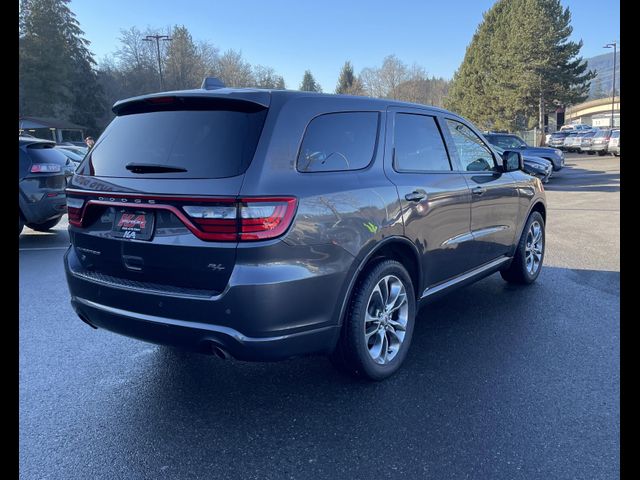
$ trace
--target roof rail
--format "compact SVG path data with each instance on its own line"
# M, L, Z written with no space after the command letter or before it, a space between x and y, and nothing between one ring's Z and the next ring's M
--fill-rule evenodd
M201 87L201 89L208 90L212 90L216 89L225 88L225 84L219 79L215 77L206 77L203 81Z

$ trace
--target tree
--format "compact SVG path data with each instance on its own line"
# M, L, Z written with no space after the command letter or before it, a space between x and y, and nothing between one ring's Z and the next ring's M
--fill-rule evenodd
M253 67L253 74L255 81L255 85L257 88L272 89L285 89L285 83L283 77L277 74L273 68L260 65Z
M501 128L514 129L524 126L542 126L546 110L581 102L587 98L590 81L595 74L587 69L586 63L578 55L583 43L569 40L572 30L570 25L571 15L569 9L562 7L559 0L499 0L485 15L467 49L463 62L455 75L446 106L486 128Z
M360 95L366 95L361 81L354 73L353 67L350 61L346 61L341 70L335 92L337 94Z
M185 26L174 26L171 36L172 40L167 47L164 73L165 75L165 82L167 90L178 90L198 88L200 85L207 69L195 43L194 42L188 30Z
M248 87L255 84L255 80L252 73L251 65L243 60L241 52L230 49L220 56L214 66L214 75L224 82L227 87Z
M86 40L77 20L68 6L69 0L21 0L19 16L19 110L21 115L28 115L48 117L74 122L86 127L90 133L96 133L95 119L104 112L104 101L94 68L95 62L88 48L90 43Z
M360 77L365 89L370 96L381 98L398 98L398 85L410 79L410 73L407 65L394 55L389 55L384 58L381 68L366 68L362 70Z
M298 90L304 91L315 92L322 92L321 86L317 83L310 70L306 70L304 74L302 82Z

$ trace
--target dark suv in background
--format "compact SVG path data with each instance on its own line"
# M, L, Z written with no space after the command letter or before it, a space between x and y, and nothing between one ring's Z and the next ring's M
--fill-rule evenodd
M19 236L25 224L30 228L39 231L47 231L56 225L67 211L65 195L66 179L71 176L75 167L61 152L54 148L56 144L54 142L31 137L19 137Z
M508 282L531 284L540 273L544 255L545 195L540 181L522 172L522 154L508 150L499 156L473 125L453 113L435 108L381 99L275 90L211 88L146 95L118 102L113 107L116 116L78 168L67 190L71 245L64 258L72 306L85 323L136 338L244 360L273 360L314 353L328 354L336 365L365 378L382 379L396 371L407 355L418 307L445 292L499 271Z
M524 157L525 156L542 158L552 163L554 171L559 171L564 167L565 159L564 153L559 149L547 147L536 147L528 145L522 138L514 134L508 134L490 133L485 135L488 141L493 145L503 149L516 150L520 151Z

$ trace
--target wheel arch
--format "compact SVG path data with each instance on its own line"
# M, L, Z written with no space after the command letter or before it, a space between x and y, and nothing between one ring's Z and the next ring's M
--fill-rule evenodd
M417 248L410 240L405 237L399 236L391 236L384 239L377 243L374 247L361 257L357 257L354 263L354 267L348 276L347 284L342 297L342 301L338 316L338 326L342 326L348 303L354 288L357 283L367 272L369 267L380 258L397 260L407 269L412 281L416 299L420 296L421 289L422 269L420 259L420 255Z

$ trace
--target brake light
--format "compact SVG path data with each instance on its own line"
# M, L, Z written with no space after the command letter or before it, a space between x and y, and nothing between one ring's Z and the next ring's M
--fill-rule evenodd
M168 104L173 103L176 101L176 97L170 96L164 96L162 97L152 97L145 100L149 103L156 104Z
M58 164L49 163L45 164L32 164L30 171L32 173L53 173L60 172L63 168Z
M199 206L187 205L182 207L191 220L200 230L206 234L206 239L224 241L236 240L245 241L271 239L279 236L285 232L291 223L296 208L296 199L291 197L277 197L252 198L248 197L231 204Z
M67 196L66 201L67 205L68 219L69 223L75 226L82 226L82 212L85 201L84 198L76 198Z
M296 202L295 198L242 198L239 206L240 214L240 229L239 234L240 240L260 240L274 238L285 232L291 223L295 212Z
M208 205L204 206L194 205L186 205L182 207L193 223L197 226L199 230L205 233L208 240L229 241L233 241L237 240L237 205L234 201L230 199L228 204ZM193 232L197 235L199 233Z
M200 197L189 197L137 194L127 194L110 192L104 198L98 193L72 189L67 189L67 206L70 224L77 227L82 227L84 218L89 207L97 205L106 206L130 207L138 209L168 210L178 217L195 236L205 241L255 241L275 238L285 233L291 224L296 211L297 201L294 197L244 197L240 198ZM87 194L95 198L84 198Z

